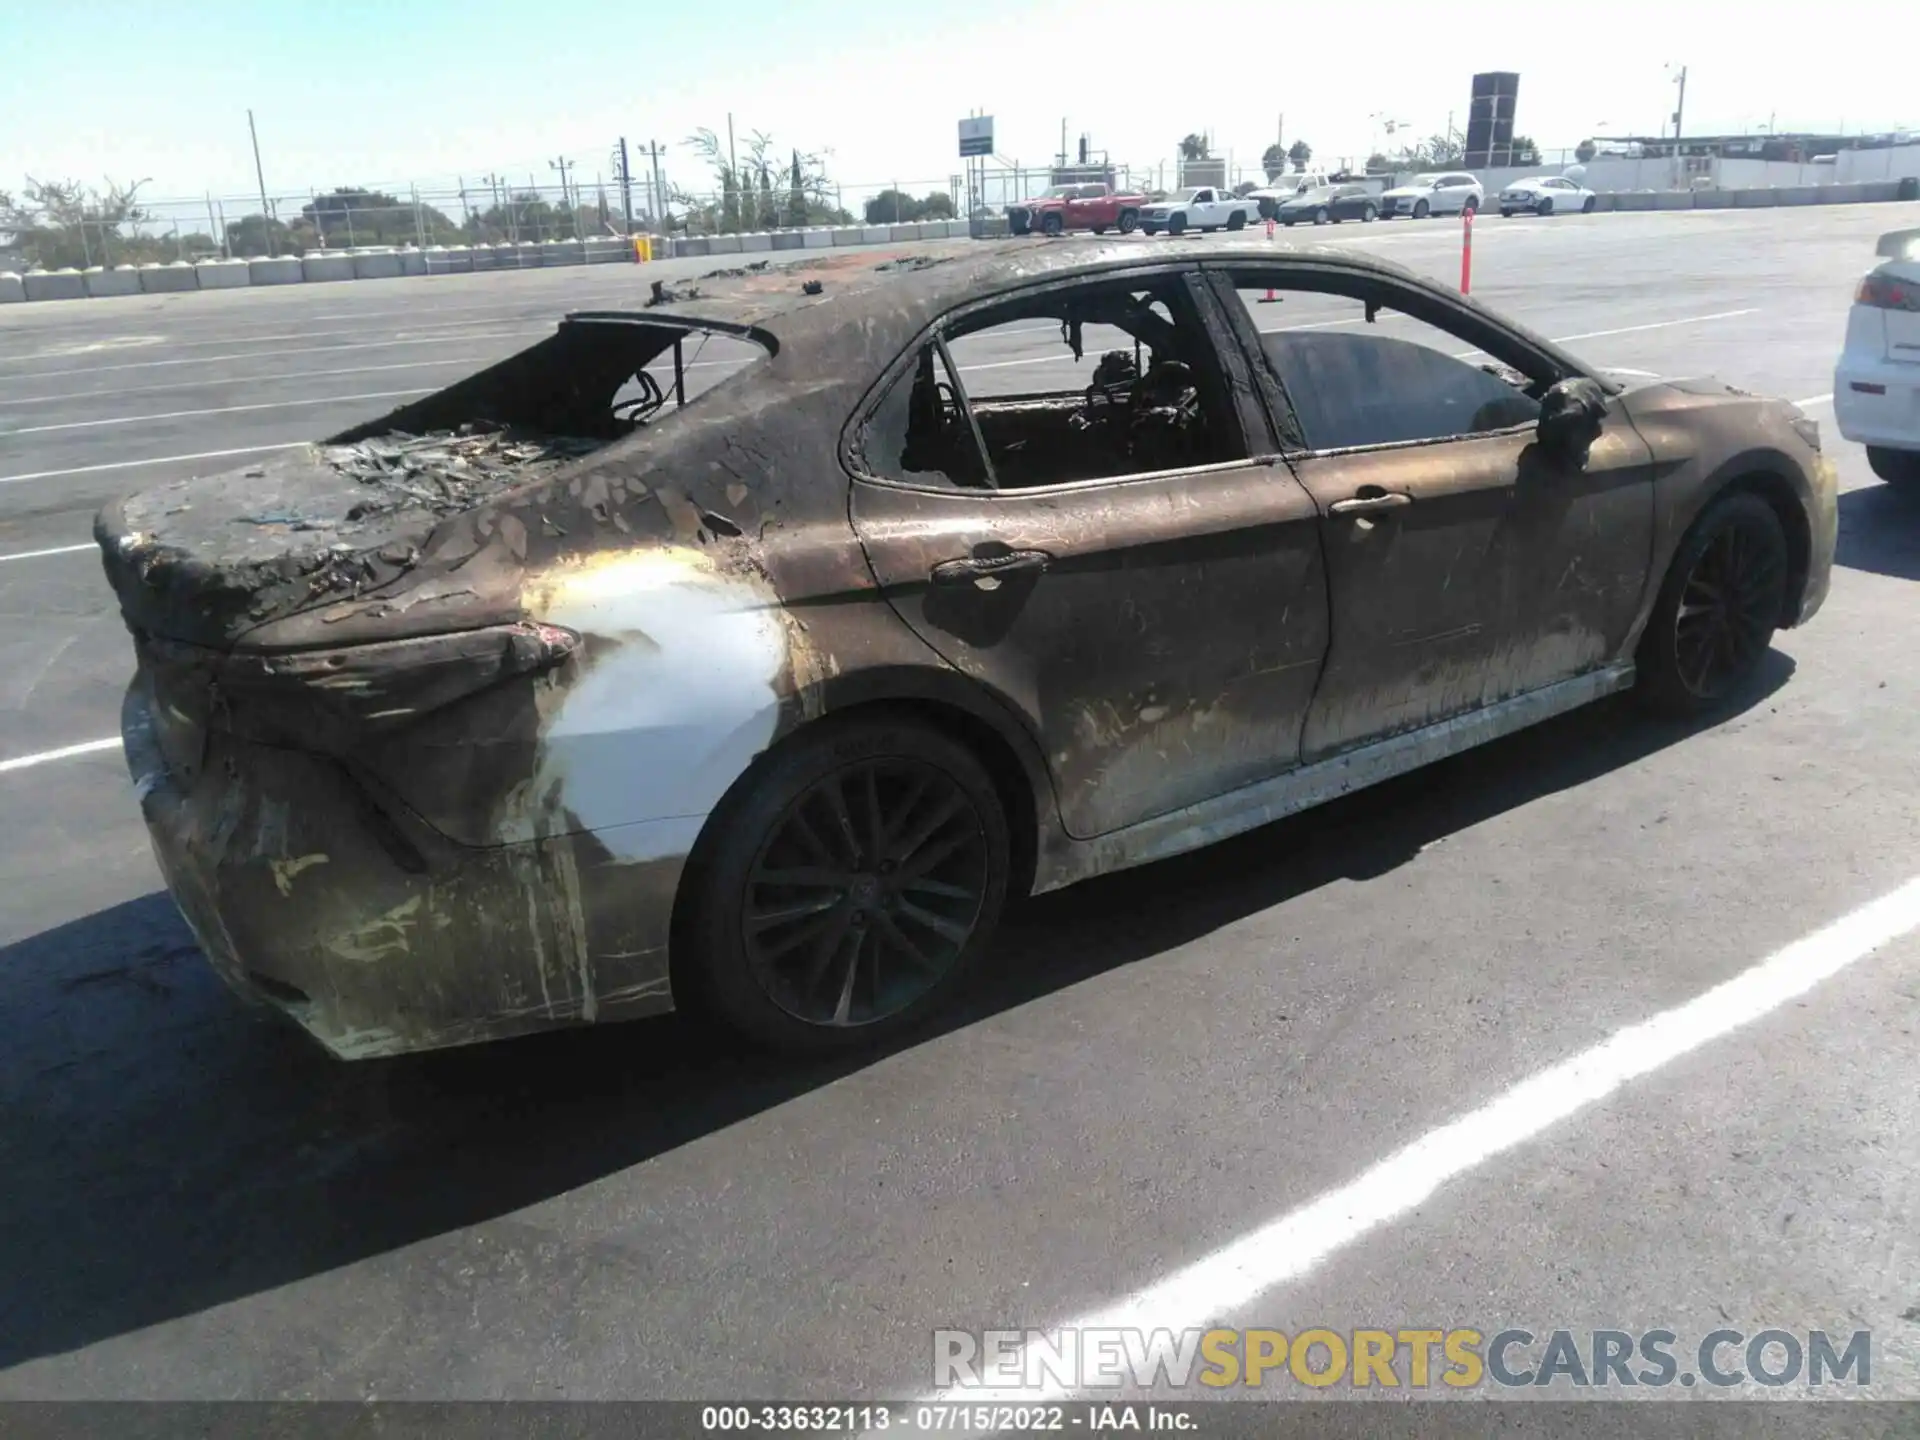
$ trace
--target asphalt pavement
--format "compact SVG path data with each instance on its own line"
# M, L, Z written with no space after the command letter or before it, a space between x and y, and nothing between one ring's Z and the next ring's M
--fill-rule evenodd
M676 1017L429 1057L345 1066L217 985L159 883L117 748L46 757L115 734L130 648L87 538L93 510L128 489L339 430L537 339L563 310L639 303L650 279L715 268L714 260L0 309L0 1208L0 1398L851 1398L925 1392L935 1329L1047 1327L1183 1284L1164 1324L1453 1328L1872 1331L1872 1395L1920 1399L1920 1089L1912 1080L1920 937L1901 925L1805 992L1710 1026L1568 1117L1490 1106L1621 1031L1743 979L1796 941L1839 955L1827 926L1920 876L1920 675L1910 658L1920 592L1920 503L1879 486L1826 407L1852 289L1882 231L1920 224L1920 206L1872 206L1478 221L1473 293L1601 366L1701 374L1798 401L1820 420L1845 488L1833 595L1811 626L1778 637L1763 691L1735 714L1696 729L1652 725L1613 701L1207 851L1018 906L982 992L941 1032L865 1062L805 1067L738 1054ZM1372 1214L1344 1188L1449 1122L1487 1113L1506 1139L1428 1163L1430 1184ZM1348 224L1319 234L1458 280L1458 224ZM1058 335L1038 328L967 364L1057 366ZM1243 1247L1277 1219L1333 1214L1290 1252Z

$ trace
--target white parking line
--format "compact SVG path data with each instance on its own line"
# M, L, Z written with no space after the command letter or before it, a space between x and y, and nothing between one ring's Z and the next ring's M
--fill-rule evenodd
M1683 1004L1615 1032L1610 1038L1514 1085L1484 1105L1418 1138L1345 1185L1275 1219L1111 1306L1067 1322L1067 1328L1137 1327L1174 1333L1215 1323L1281 1285L1303 1278L1367 1234L1414 1212L1444 1186L1616 1094L1627 1085L1783 1007L1867 956L1920 928L1920 878L1915 878ZM1051 1386L1040 1389L955 1389L932 1398L949 1401L1056 1400L1075 1392Z
M0 476L0 484L19 483L44 479L189 462L279 451L302 447L307 441L273 443L206 452L146 458Z
M0 774L29 768L51 762L120 747L123 741L117 737L99 739L54 750L0 761Z
M466 356L424 361L283 373L249 378L247 384L257 385L325 378L435 368L447 369L480 363ZM203 379L191 381L132 387L110 391L78 392L66 391L51 395L0 398L0 410L45 405L52 401L115 399L133 395L154 394L183 390L203 389L216 382Z
M1797 406L1803 409L1811 408L1829 403L1833 400L1833 396L1830 392L1793 402Z
M14 436L114 426L154 421L316 406L409 397L433 393L433 387L383 392L374 392L355 395L315 397L240 405L127 416L27 427L11 430L0 429L0 436Z
M96 543L89 543L49 548L32 551L0 554L0 563L33 559L88 551L97 549Z
M1757 307L1674 319L1577 334L1558 338L1552 343L1561 344L1620 335L1747 316L1758 313Z
M36 369L11 378L42 378L209 364L239 360L257 362L263 359L310 353L340 353L371 349L385 349L419 345L442 345L489 339L511 338L550 333L555 328L551 323L523 328L466 335L409 338L336 345L300 346L271 351L239 353L55 370Z

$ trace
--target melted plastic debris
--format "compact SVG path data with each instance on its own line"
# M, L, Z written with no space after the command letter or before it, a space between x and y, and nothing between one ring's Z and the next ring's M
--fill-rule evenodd
M604 442L592 439L549 435L469 424L459 428L416 435L398 431L354 444L323 447L324 461L372 492L348 511L346 518L355 522L417 505L439 512L466 508L494 495L503 488L596 451Z

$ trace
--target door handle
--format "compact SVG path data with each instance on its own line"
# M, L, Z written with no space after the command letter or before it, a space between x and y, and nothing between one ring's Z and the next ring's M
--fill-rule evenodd
M1019 574L1039 574L1048 568L1053 558L1051 554L1037 550L1021 550L999 555L966 557L943 562L933 567L929 577L935 585L950 586Z
M1376 495L1357 496L1332 503L1329 508L1331 514L1340 516L1369 514L1398 508L1412 503L1412 496L1399 492L1390 492Z

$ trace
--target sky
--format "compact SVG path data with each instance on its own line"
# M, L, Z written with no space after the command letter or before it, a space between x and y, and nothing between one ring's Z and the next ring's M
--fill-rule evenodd
M1084 132L1117 163L1170 166L1180 136L1198 130L1249 172L1274 138L1306 139L1324 161L1388 147L1383 122L1398 121L1396 141L1465 125L1473 72L1518 71L1517 131L1554 150L1596 133L1657 133L1677 97L1669 67L1687 66L1684 131L1698 135L1760 128L1876 131L1920 124L1920 95L1904 45L1871 42L1911 31L1910 7L1869 0L1805 21L1767 19L1767 7L1696 0L1537 7L1503 3L1284 5L1237 0L1169 7L1070 0L974 0L944 5L802 0L621 0L385 0L144 0L93 0L77 23L29 0L0 0L0 190L37 178L145 180L144 198L257 193L246 111L254 110L268 192L284 196L343 184L439 187L493 173L552 186L560 157L586 182L613 171L609 153L622 134L637 148L658 140L669 179L702 190L700 163L681 142L697 127L769 132L779 146L824 153L848 201L894 182L921 194L958 173L957 120L973 112L993 115L998 155L1037 168Z

